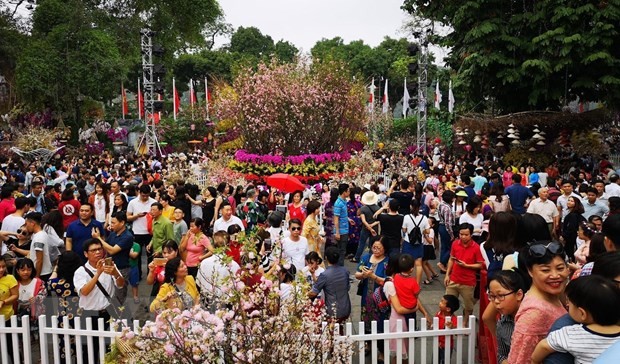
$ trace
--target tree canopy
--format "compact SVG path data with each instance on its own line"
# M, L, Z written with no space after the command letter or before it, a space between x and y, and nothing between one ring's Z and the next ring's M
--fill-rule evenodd
M456 73L455 88L464 96L466 104L479 110L485 107L483 100L487 99L504 113L534 109L559 109L569 101L578 97L582 100L605 101L612 106L620 106L620 0L601 1L595 0L568 1L560 0L538 1L471 0L463 1L449 0L443 1L405 0L403 8L415 16L422 17L449 26L452 30L447 34L434 37L438 44L452 48L446 62Z

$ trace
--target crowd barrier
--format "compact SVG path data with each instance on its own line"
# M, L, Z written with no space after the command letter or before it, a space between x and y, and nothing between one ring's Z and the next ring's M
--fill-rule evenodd
M395 352L397 363L438 363L439 339L444 335L446 348L446 363L451 363L451 356L458 363L475 363L476 325L476 317L470 316L468 320L468 328L464 326L463 316L458 316L457 328L439 330L438 318L433 318L432 329L427 329L427 321L423 318L417 322L419 329L415 328L416 321L409 320L408 330L403 330L403 322L398 320L396 331L389 331L389 321L384 322L384 333L378 333L376 320L371 323L370 333L364 333L364 324L345 323L344 334L339 339L351 340L353 354L348 362L377 364L379 360L380 344L383 348L384 357L388 359L390 352L390 339L397 339ZM26 315L20 318L13 316L10 320L10 326L6 325L4 318L0 317L0 363L9 364L9 352L4 349L11 345L13 349L12 363L30 364L39 362L43 364L71 363L84 364L82 350L86 349L88 354L88 363L103 363L105 349L120 333L119 329L103 329L104 325L103 319L98 320L98 330L93 330L92 318L86 318L83 326L79 319L74 321L74 328L69 328L68 319L64 317L64 328L59 326L56 315L51 317L41 316L38 321L39 341L33 341L30 336L30 321ZM74 358L61 359L61 338L65 339L63 346L69 351L71 337L75 338L75 348L76 354ZM134 321L129 325L136 330L140 326L138 321ZM408 359L402 360L405 349L408 353ZM95 349L98 345L99 358L95 358ZM451 348L452 342L451 337L454 341L454 348Z

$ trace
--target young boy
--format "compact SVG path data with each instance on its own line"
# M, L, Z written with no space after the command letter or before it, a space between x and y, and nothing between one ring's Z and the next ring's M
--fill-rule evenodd
M420 287L417 282L415 275L415 260L410 254L402 254L399 259L399 269L401 273L395 274L393 278L393 282L400 303L404 308L411 309L418 307L418 298L420 291ZM416 312L405 315L406 320L412 319L416 320Z
M439 329L452 328L457 326L457 319L454 313L458 310L460 306L458 298L453 295L444 295L439 303L439 310L434 317L439 317ZM443 364L445 360L445 336L439 336L439 364ZM455 338L451 337L451 353L454 348L453 342Z
M130 268L129 277L129 282L132 288L133 299L135 304L139 304L140 303L138 295L139 273L138 258L141 251L140 244L134 241L132 248L129 253L129 258L130 256L129 263Z
M569 314L578 324L567 326L552 332L537 345L532 357L532 363L541 363L546 357L554 352L567 352L575 357L575 363L591 363L608 348L620 340L620 311L616 308L620 307L620 288L613 282L601 276L592 275L576 278L565 288L569 304Z

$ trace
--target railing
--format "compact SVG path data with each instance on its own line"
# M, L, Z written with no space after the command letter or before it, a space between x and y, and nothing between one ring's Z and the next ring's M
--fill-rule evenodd
M86 349L88 363L103 363L107 345L121 334L113 328L104 330L104 319L98 319L98 330L93 330L92 318L85 318L85 328L82 328L82 320L77 316L73 323L74 328L70 328L70 323L67 317L63 318L63 327L59 327L57 317L53 315L49 324L46 316L39 317L39 338L38 346L30 340L30 322L27 316L21 317L21 325L18 325L19 319L15 316L11 317L11 327L6 326L3 316L0 317L0 364L9 363L9 354L5 348L12 344L13 350L13 363L31 364L37 361L33 354L40 351L40 363L45 364L62 362L84 364L83 350ZM364 334L364 323L358 323L358 333L354 333L354 324L345 323L345 334L342 339L346 338L352 342L353 355L350 359L350 363L354 362L364 364L368 362L374 364L379 362L379 342L383 341L383 355L386 362L390 356L390 340L396 340L396 363L402 363L405 347L408 354L406 362L413 363L419 355L420 362L438 364L439 355L439 337L445 337L445 363L451 363L451 338L455 337L455 349L456 363L474 363L476 336L476 318L470 315L467 328L463 324L463 317L458 315L456 328L439 330L438 318L433 319L433 329L427 329L427 319L419 319L420 329L416 331L414 319L409 321L408 330L403 331L403 322L399 320L395 331L390 332L388 320L384 322L384 333L378 333L376 320L371 323L371 334ZM76 354L74 358L61 359L61 351L68 353L73 345ZM138 321L133 321L134 331L139 327ZM464 343L467 338L467 351L465 360ZM369 343L369 353L365 352L365 343ZM95 359L96 346L100 355ZM75 337L75 344L71 344L70 339ZM60 344L60 338L64 339L63 348ZM433 345L429 353L428 344ZM416 343L416 338L420 340L419 344Z
M385 363L389 361L390 353L390 340L396 340L396 362L401 364L405 345L407 349L408 363L415 363L418 347L414 339L420 339L419 350L421 362L439 364L439 337L445 337L445 363L451 363L451 338L456 335L456 363L474 363L476 338L476 316L469 316L468 328L463 326L463 316L457 316L458 323L456 328L450 329L427 329L427 322L425 318L419 320L420 330L415 330L415 321L410 319L407 331L403 331L403 321L397 321L396 332L389 332L389 321L384 321L384 333L377 333L377 321L372 321L371 326L371 334L364 334L364 322L359 323L359 334L353 335L353 323L347 323L345 334L353 343L353 350L357 358L356 362L362 364L366 363L365 343L370 342L370 363L374 364L378 363L378 342L383 340L383 355ZM464 337L468 338L467 360L463 361ZM433 328L439 328L439 320L436 316L433 320ZM428 340L432 340L432 346L431 353L428 353ZM432 354L432 360L427 354ZM350 363L354 362L352 357ZM402 341L407 341L406 345Z

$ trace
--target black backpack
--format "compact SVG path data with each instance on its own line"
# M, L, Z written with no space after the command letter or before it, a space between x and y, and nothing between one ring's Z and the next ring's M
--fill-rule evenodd
M419 226L423 218L423 216L420 220L417 225L416 223L412 216L413 215L408 215L412 221L414 225L413 229L409 232L408 237L409 243L413 245L422 243L422 234L421 230Z

